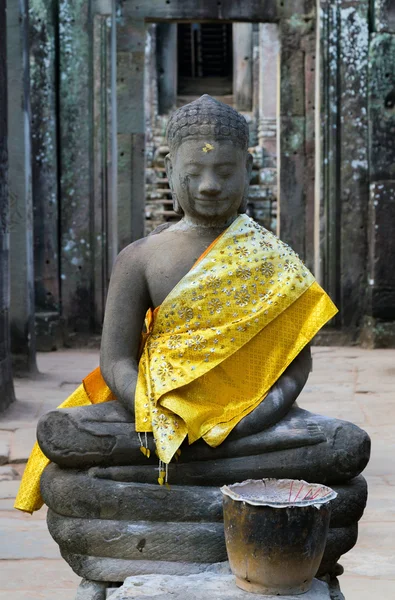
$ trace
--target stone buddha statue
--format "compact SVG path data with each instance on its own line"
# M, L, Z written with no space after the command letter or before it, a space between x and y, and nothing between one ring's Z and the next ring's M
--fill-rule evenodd
M121 582L130 574L198 572L226 559L219 486L238 481L268 477L301 479L330 484L339 494L334 506L328 543L319 574L339 574L338 558L356 543L358 521L366 504L366 484L360 474L369 460L370 442L366 433L351 423L313 414L299 407L296 402L313 366L308 342L336 309L292 250L245 215L252 159L248 151L248 127L244 118L233 109L206 95L179 109L170 117L167 134L170 152L165 162L175 210L182 217L176 224L164 224L147 237L128 246L118 255L111 279L105 314L100 357L100 376L108 394L104 403L87 390L91 403L51 411L39 421L37 436L41 451L52 461L41 478L42 495L50 508L48 522L50 530L73 569L88 580Z

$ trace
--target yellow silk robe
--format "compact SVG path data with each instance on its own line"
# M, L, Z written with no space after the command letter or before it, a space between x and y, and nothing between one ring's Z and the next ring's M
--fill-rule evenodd
M208 249L190 271L173 289L158 309L147 312L145 343L142 349L135 399L136 432L153 432L159 459L165 463L170 462L187 436L190 444L202 437L209 445L216 447L224 440L236 424L263 400L271 387L303 348L338 310L291 248L245 215L240 215ZM42 471L48 462L36 444L28 463L14 507L30 512L40 507L39 481ZM113 396L96 369L61 407L68 407L111 400Z

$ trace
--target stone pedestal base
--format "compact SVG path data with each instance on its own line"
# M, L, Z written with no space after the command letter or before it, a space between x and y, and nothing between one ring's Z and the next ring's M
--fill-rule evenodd
M148 600L183 600L189 600L271 600L279 596L266 596L259 594L252 594L239 589L235 583L234 575L226 575L204 573L196 575L180 576L152 575L128 577L123 586L110 595L111 600L131 600L137 598ZM312 587L309 591L301 595L280 596L284 600L330 600L329 586L325 582L314 579Z
M210 566L212 571L189 575L152 574L128 577L123 584L113 584L83 579L77 591L76 600L106 600L110 598L114 600L126 600L134 598L141 598L157 600L184 600L185 596L190 600L244 600L258 600L262 598L268 600L275 597L251 594L237 588L234 577L231 573L228 562ZM340 589L338 578L330 578L328 576L321 580L314 579L311 589L306 594L282 596L284 600L296 599L305 600L346 600Z
M239 598L252 600L262 598L269 600L274 596L258 596L254 594L249 594L240 590L233 584L229 583L229 578L234 578L230 573L230 569L223 569L221 565L217 572L203 573L196 575L146 575L129 577L123 585L110 584L99 581L82 580L77 592L76 600L106 600L110 597L114 600L126 600L130 598L154 598L158 600L168 599L170 594L172 599L182 598L181 594L186 592L190 594L192 585L198 585L202 595L189 595L188 598L195 599L203 598L203 593L208 593L213 600L224 598L236 600ZM292 598L303 600L319 599L345 600L340 588L338 579L328 579L328 583L315 579L309 592L300 596L282 596L285 600ZM173 591L180 583L181 580L186 585L180 587L180 594L175 597ZM220 584L217 591L216 582ZM151 592L155 592L154 596L150 596ZM199 585L203 581L203 588ZM203 600L210 600L205 596ZM221 596L217 595L218 589ZM173 582L168 585L169 581Z
M191 575L211 571L213 564L227 560L222 517L222 494L218 488L206 486L189 486L173 485L170 491L159 485L116 481L96 478L91 472L60 468L51 463L45 470L41 479L41 489L44 500L48 507L48 525L51 535L59 545L63 557L80 577L97 582L122 582L131 575ZM328 575L332 579L340 574L338 559L356 544L358 525L366 503L367 487L363 477L359 476L348 482L332 486L339 496L332 502L332 513L326 547L317 577Z

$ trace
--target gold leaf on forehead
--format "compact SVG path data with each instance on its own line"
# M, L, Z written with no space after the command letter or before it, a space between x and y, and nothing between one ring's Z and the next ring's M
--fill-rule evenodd
M202 149L203 152L207 153L213 150L214 148L214 146L209 143L206 143L204 147Z

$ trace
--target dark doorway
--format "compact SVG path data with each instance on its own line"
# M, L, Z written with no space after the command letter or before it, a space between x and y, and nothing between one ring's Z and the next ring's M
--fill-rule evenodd
M184 104L184 97L199 96L204 93L216 96L232 96L232 72L233 68L232 51L232 24L206 23L178 24L178 90L179 104Z

